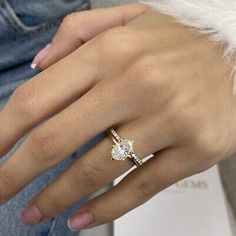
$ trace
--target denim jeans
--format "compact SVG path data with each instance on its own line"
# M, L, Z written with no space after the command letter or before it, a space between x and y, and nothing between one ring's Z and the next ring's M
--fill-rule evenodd
M2 107L16 88L21 84L36 74L36 72L30 68L30 64L36 53L48 43L50 42L64 16L73 11L77 11L90 8L89 0L0 0L0 107ZM0 236L45 236L49 235L56 236L79 235L79 233L71 232L67 227L67 220L74 210L80 206L85 200L80 201L64 211L63 213L55 217L47 222L32 226L25 226L20 222L19 217L27 202L49 183L59 175L72 163L74 158L79 156L90 147L103 138L104 134L101 134L68 158L54 168L46 172L43 176L39 177L18 194L5 204L0 207ZM24 139L23 137L8 154L4 158L0 160L0 165L12 154Z

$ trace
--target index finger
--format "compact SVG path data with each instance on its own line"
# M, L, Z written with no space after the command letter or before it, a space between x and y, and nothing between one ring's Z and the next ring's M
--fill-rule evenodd
M143 4L138 4L134 3L136 4L131 4L114 7L107 8L97 9L90 11L85 11L77 13L73 13L65 17L57 33L50 44L50 47L47 48L47 52L46 56L38 62L38 57L35 58L32 65L36 66L42 69L46 68L68 55L77 48L93 38L100 33L113 27L117 26L121 26L129 21L145 12L149 7Z

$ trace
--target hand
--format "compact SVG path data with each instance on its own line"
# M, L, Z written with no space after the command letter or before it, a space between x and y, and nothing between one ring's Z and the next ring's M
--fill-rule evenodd
M143 203L162 190L179 180L204 170L234 153L236 146L236 101L232 91L231 66L223 60L221 47L187 28L176 23L170 18L142 5L129 5L120 7L72 14L67 17L46 53L38 59L38 66L44 68L56 63L17 89L1 112L0 116L1 154L5 154L23 134L34 128L16 152L0 167L0 201L5 202L42 173L63 160L99 133L111 127L115 128L121 137L135 140L135 152L142 158L153 152L153 157L140 167L135 169L116 186L83 206L69 221L70 227L74 230L87 227L93 227L113 220ZM112 161L110 155L112 140L107 137L74 162L68 170L33 199L22 216L23 222L29 224L41 222L59 213L73 203L96 191L130 169L133 165L131 161ZM80 25L90 26L89 28Z

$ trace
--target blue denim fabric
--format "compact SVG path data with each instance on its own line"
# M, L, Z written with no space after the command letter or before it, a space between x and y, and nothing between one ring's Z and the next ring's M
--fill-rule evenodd
M90 6L88 0L0 0L0 108L4 105L13 91L21 84L32 77L36 72L30 68L30 64L35 54L49 42L55 33L63 17L70 12L88 8ZM101 134L63 162L34 181L6 204L0 207L0 236L60 236L79 235L79 233L71 232L67 227L67 220L74 210L80 206L85 200L79 202L48 222L32 226L25 226L19 221L19 216L29 200L44 187L59 175L72 163L74 158L82 153L101 139L105 135ZM23 137L15 146L0 162L1 165L15 150L24 139Z

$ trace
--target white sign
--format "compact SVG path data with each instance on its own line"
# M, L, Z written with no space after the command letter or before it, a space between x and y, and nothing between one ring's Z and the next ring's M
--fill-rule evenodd
M217 167L215 166L209 170L181 181L160 193L145 204L127 214L114 222L114 236L232 236L226 207L224 194Z

